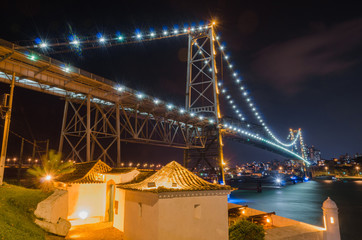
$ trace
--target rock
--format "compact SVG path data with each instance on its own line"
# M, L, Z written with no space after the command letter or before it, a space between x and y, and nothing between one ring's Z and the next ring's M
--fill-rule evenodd
M56 189L52 195L51 195L46 199L39 203L38 202L37 208L34 213L36 217L41 219L47 222L53 223L57 223L60 218L66 219L67 218L68 210L68 191L64 190Z
M70 222L62 218L61 217L57 223L52 223L44 221L37 219L35 221L36 224L46 231L53 234L61 236L66 236L68 233L71 226Z

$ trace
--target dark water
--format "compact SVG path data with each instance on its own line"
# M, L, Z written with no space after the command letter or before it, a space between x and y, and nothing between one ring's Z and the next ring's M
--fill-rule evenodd
M335 201L339 209L339 216L341 235L343 240L358 240L362 239L362 181L338 182L333 182L329 179L324 181L311 181L294 185L288 185L282 188L276 189L263 189L263 193L258 193L251 191L234 191L230 196L229 202L240 204L247 204L249 207L268 212L275 211L277 215L293 219L322 227L323 223L322 211L321 207L323 202L328 196Z

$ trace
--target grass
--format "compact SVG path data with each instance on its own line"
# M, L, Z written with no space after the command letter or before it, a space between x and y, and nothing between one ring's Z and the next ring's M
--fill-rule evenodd
M19 186L11 185L4 183L4 185L0 187L0 240L15 240L33 240L45 239L45 232L34 223L35 218L33 213L38 203L50 195L49 193L44 193L39 190L23 188Z

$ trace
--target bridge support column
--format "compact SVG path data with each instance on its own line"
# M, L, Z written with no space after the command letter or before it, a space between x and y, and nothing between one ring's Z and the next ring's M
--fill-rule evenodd
M223 167L224 167L222 136L221 131L218 127L221 122L221 114L219 104L219 93L217 75L218 72L215 58L216 54L215 47L215 34L212 26L203 31L189 34L188 45L188 59L185 106L186 110L203 117L209 119L210 125L208 130L203 133L207 135L207 141L205 149L197 150L191 150L184 157L184 166L189 161L194 161L193 170L206 167L210 169L210 174L216 175L220 183L225 183ZM215 171L218 167L219 172Z
M0 186L4 185L3 184L3 181L5 166L6 155L7 151L8 139L10 128L11 116L13 99L15 82L15 73L12 74L12 79L10 89L10 94L8 108L5 117L5 121L3 135L2 145L0 159Z
M87 95L87 117L86 134L86 160L87 162L91 161L91 154L90 150L91 146L91 105L91 96L89 95Z
M223 185L225 184L225 180L224 167L225 163L224 160L223 149L223 145L222 134L221 129L219 129L218 134L218 138L219 156L219 161L220 177Z
M64 139L64 134L66 122L68 109L68 100L66 97L65 102L63 116L61 132L60 137L58 152L61 153L62 153L63 149ZM35 145L34 146L35 148ZM34 156L33 157L34 159Z
M116 124L117 144L117 160L116 165L117 167L121 167L121 138L120 118L120 107L118 103L115 104L116 110Z

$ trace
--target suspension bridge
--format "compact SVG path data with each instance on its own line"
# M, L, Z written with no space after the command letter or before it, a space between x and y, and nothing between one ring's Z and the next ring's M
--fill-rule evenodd
M184 166L195 169L205 164L212 169L219 169L219 177L224 181L223 170L224 163L223 154L224 139L228 139L276 153L291 159L300 160L309 164L305 150L301 129L295 130L291 129L286 141L280 140L266 123L256 105L239 72L232 63L229 55L217 32L215 22L205 24L185 26L184 28L175 27L158 31L153 30L142 32L138 30L129 36L118 33L111 35L98 34L94 37L82 37L73 35L66 39L41 40L13 43L0 39L0 81L11 85L11 93L4 95L0 109L5 120L4 133L9 132L12 103L12 94L14 86L25 88L61 97L65 100L59 147L58 151L62 152L66 144L71 150L63 156L67 159L71 159L81 162L102 159L114 166L121 166L121 141L139 143L184 149ZM51 54L78 51L102 47L111 47L182 36L187 39L188 49L185 106L177 106L154 97L47 56ZM6 154L7 134L4 134L0 168L4 167ZM109 152L115 148L116 158L112 157ZM224 72L227 72L229 81L224 80ZM233 115L225 114L227 107ZM0 174L2 180L3 169Z

